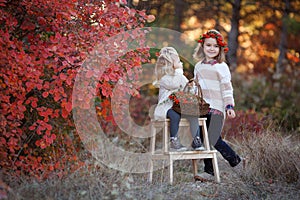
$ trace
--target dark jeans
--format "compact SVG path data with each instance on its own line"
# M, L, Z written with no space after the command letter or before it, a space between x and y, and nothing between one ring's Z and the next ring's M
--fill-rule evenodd
M167 116L170 120L170 137L177 137L179 128L179 124L181 117L185 118L189 121L190 125L190 131L193 137L195 137L197 134L198 136L200 135L199 130L199 126L198 117L188 116L184 116L186 115L180 116L182 115L176 112L172 109L169 109L167 113Z
M240 161L240 158L236 153L226 142L222 140L221 135L221 133L223 125L223 116L210 113L207 115L202 117L206 117L207 119L206 123L207 123L208 134L219 135L215 144L214 143L214 148L221 153L221 154L225 160L227 160L232 167L236 166ZM204 159L204 171L208 173L213 175L214 173L212 161L212 159ZM200 137L203 142L203 138L201 128L200 129ZM219 131L219 133L211 133L211 131Z

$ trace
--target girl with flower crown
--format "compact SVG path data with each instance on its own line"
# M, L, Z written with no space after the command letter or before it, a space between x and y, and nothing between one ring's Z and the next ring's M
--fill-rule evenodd
M194 74L195 81L199 83L202 89L203 97L210 105L210 112L204 117L207 117L207 123L210 145L214 146L229 163L233 167L237 166L240 163L241 159L236 153L221 137L221 133L226 115L230 118L235 118L234 104L233 89L231 81L231 76L228 65L225 62L225 54L228 50L227 45L222 35L217 30L209 30L209 31L200 36L200 38L194 52L193 57L198 60L197 64L195 65ZM200 179L210 179L214 174L212 159L204 159L204 173L200 174Z
M160 50L158 58L156 64L155 69L156 81L152 84L159 88L158 103L154 111L154 120L164 120L169 117L170 121L170 145L171 149L178 151L186 150L187 148L183 146L180 142L178 137L179 123L182 115L176 112L172 108L173 102L169 100L169 96L175 91L182 90L188 82L188 79L184 76L183 71L183 67L178 54L176 50L172 47L165 47ZM199 127L198 117L184 116L190 123L190 129L191 133L194 138L198 138L198 140L193 139L192 146L195 150L205 150L199 137L200 136Z

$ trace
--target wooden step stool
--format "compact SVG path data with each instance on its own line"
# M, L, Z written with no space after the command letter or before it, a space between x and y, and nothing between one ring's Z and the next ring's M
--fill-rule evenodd
M193 163L193 172L195 176L198 170L197 167L197 159L212 158L215 178L215 181L219 183L220 179L218 166L217 159L217 150L211 150L209 143L207 128L206 123L206 118L199 118L199 125L201 126L203 135L204 143L205 150L203 151L190 150L184 151L169 151L169 139L170 135L169 130L170 122L169 118L163 121L151 120L151 131L150 148L150 152L152 157L151 161L149 177L149 181L152 182L153 170L153 160L161 159L169 161L169 180L171 185L173 182L173 161L178 160L192 159ZM155 147L157 131L162 130L163 145L161 150L156 150ZM179 127L189 127L189 122L186 118L182 118L179 123Z

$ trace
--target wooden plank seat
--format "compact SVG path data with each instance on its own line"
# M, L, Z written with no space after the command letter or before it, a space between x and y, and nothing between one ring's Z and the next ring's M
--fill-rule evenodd
M193 163L193 172L195 176L198 170L197 167L197 160L200 159L211 158L213 162L214 171L215 177L215 181L219 183L220 182L220 178L217 160L217 151L210 148L207 129L206 124L206 118L199 118L199 124L202 129L202 132L204 140L204 144L205 150L201 151L192 150L192 149L184 151L169 151L169 132L170 120L168 119L161 121L155 120L151 120L151 133L150 144L151 162L149 174L149 181L152 182L153 174L153 160L167 160L169 165L169 181L171 185L173 182L173 162L176 160L180 160L191 159ZM156 145L156 139L158 132L162 132L162 149L155 149ZM182 118L179 123L179 127L189 127L189 122L186 118Z

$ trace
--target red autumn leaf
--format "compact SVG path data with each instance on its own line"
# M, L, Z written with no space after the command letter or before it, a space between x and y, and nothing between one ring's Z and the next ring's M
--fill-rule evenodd
M46 25L47 22L44 17L39 17L38 16L37 21L39 24L39 25L43 26Z
M64 106L67 111L70 112L72 111L72 104L73 103L69 102L64 105L66 106Z
M35 143L35 145L39 147L40 145L40 140L37 140Z
M37 102L36 101L32 101L31 104L32 107L35 108L37 107Z
M56 139L56 135L54 134L52 134L51 137L54 141Z
M48 97L49 93L49 92L46 91L42 93L42 95L44 98Z
M73 81L73 79L69 77L66 81L67 85L71 86Z
M25 31L27 30L30 31L34 30L36 27L34 23L33 25L33 23L26 20L25 20L21 26L20 28Z
M52 108L48 108L47 107L46 112L48 115L52 115L53 111L53 109Z
M54 166L52 165L50 165L49 168L50 171L53 171L54 170Z
M43 88L46 90L50 88L50 85L48 81L45 81L43 85Z
M36 125L33 125L29 127L29 130L33 131L34 129L35 131Z
M36 88L39 90L41 90L43 87L43 85L41 84L36 84Z
M67 77L64 73L60 73L59 77L60 77L61 80L66 80L67 78Z
M46 143L46 145L48 145L52 144L53 141L51 137L48 137L47 135L43 135L45 136L43 137Z
M60 94L59 93L55 93L54 96L54 101L58 102L61 98Z
M67 119L69 114L68 110L67 112L66 109L62 109L61 116L65 119Z
M43 149L47 147L47 146L44 140L41 140L40 145L41 149Z
M37 160L39 162L43 161L42 160L42 157L38 157Z
M6 142L5 138L1 137L0 138L0 143L2 144L6 143Z
M54 166L56 168L54 169L59 169L60 165L60 162L56 162Z

